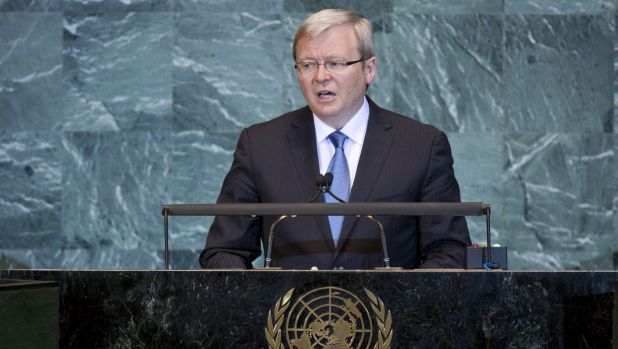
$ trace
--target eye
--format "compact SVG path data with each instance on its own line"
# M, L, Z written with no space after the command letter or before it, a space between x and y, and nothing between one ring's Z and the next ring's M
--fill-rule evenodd
M301 62L297 64L300 70L312 70L316 68L317 64L316 62L312 62L308 61L310 62Z
M340 61L328 61L323 64L330 70L342 70L347 66L346 62Z

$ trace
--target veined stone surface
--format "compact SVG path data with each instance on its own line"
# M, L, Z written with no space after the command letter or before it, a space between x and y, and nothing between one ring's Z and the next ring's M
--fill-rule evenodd
M51 249L56 248L61 248L63 244L61 237L62 229L61 223L62 161L60 152L61 146L61 134L53 132L25 132L9 133L3 132L0 136L0 180L0 225L2 229L0 236L0 248L5 250L16 249L23 249L39 246L46 246Z
M0 11L13 12L41 12L56 11L60 11L62 6L61 5L62 0L0 0Z
M256 14L245 12L221 13L183 13L176 16L177 34L173 57L174 79L174 130L207 130L211 132L237 132L251 124L268 120L284 112L283 103L281 99L282 93L284 47L281 16L277 14Z
M504 0L505 13L510 14L516 13L521 14L555 14L559 15L574 14L595 14L611 12L615 7L615 2L611 0L530 0Z
M66 15L64 21L64 86L66 97L65 112L67 119L62 129L72 131L99 131L170 130L172 123L172 74L171 59L173 18L171 14L159 13L112 12L98 15Z
M394 29L389 38L391 47L396 49L391 50L395 84L393 100L393 110L437 126L446 131L464 132L469 131L486 131L491 132L502 131L504 115L502 105L503 70L502 66L503 54L501 50L503 23L500 16L463 15L453 16L396 14L393 25Z
M585 16L508 16L505 20L505 77L506 83L504 100L506 117L506 131L511 132L612 132L612 117L613 93L611 93L613 82L613 44L614 26L613 21L604 16Z
M149 253L162 249L162 223L160 205L171 200L171 183L168 179L172 168L170 149L170 135L150 132L128 133L98 133L78 132L67 133L62 142L64 153L64 167L62 205L63 238L66 242L64 248L90 250L94 254L98 249L117 250L143 250Z
M441 0L395 0L394 8L395 12L426 14L441 14L445 15L458 14L502 14L504 7L504 0L461 0L457 1Z
M0 79L0 128L1 132L42 131L50 131L57 128L62 123L63 117L61 79L63 66L61 53L62 49L61 15L57 13L8 13L0 12Z
M502 181L504 196L504 214L502 221L509 233L503 238L508 247L512 264L525 268L569 269L612 268L611 251L615 251L617 238L612 226L613 216L613 201L615 197L615 177L603 175L611 173L614 167L613 135L568 133L540 134L510 134L505 138L506 153L505 170Z

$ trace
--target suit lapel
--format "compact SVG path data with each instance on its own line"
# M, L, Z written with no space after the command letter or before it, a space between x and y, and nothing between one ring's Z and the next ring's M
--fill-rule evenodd
M307 107L300 110L297 117L292 121L290 129L288 133L288 140L295 168L301 184L301 188L305 202L311 200L317 191L317 187L315 181L319 173L319 167L317 155L317 148L315 136L315 130L311 110ZM313 216L317 224L331 254L334 250L333 242L327 216Z
M378 107L368 98L370 109L370 114L367 129L355 178L350 197L350 202L364 202L368 200L390 150L394 139L393 132L389 132L393 125L386 118L382 109ZM347 216L344 221L340 238L337 248L338 253L343 246L358 218L354 216Z

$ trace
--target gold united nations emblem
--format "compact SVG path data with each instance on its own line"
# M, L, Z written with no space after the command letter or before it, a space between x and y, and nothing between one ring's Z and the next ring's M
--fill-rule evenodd
M294 289L290 289L284 296L278 299L273 309L269 311L265 333L270 349L363 349L367 348L382 349L390 348L393 334L391 312L387 310L380 298L376 297L369 289L364 289L370 308L356 295L345 289L336 287L323 287L311 290L295 298Z

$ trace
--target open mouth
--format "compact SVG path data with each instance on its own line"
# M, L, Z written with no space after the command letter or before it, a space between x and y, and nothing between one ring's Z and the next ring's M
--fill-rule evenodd
M318 99L323 100L330 99L336 96L336 94L331 91L324 90L317 93Z

